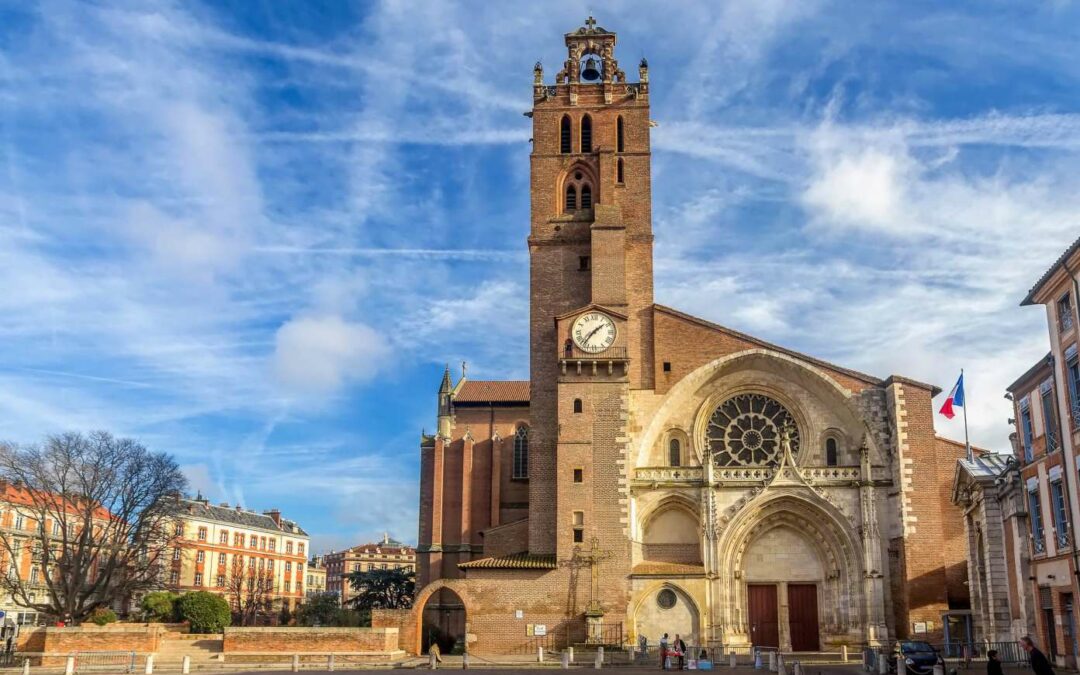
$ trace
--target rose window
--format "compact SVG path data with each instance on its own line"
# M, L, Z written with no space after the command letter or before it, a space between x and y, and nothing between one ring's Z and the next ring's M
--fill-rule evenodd
M770 397L759 394L740 394L729 399L717 407L711 416L706 429L706 441L716 466L776 466L779 462L782 449L781 440L786 427L790 431L792 456L797 455L799 447L799 434L793 418L785 407Z

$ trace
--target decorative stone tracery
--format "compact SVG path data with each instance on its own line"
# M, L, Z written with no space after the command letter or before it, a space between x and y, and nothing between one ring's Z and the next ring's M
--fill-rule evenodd
M799 447L799 435L793 417L781 403L763 394L745 393L731 397L714 410L709 420L706 432L706 439L715 465L719 467L734 466L775 466L780 460L782 431L786 428L792 428L791 453L797 455Z

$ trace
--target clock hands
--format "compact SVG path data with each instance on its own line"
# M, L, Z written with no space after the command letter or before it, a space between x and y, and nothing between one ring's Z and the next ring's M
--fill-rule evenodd
M605 324L601 323L584 337L582 341L583 343L587 343L591 338L594 335L602 328L603 328Z

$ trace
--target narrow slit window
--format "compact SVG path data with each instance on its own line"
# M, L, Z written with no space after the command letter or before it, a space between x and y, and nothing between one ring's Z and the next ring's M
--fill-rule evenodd
M573 409L574 413L582 413L583 409L582 399L575 399L573 403Z
M577 199L575 187L572 184L566 187L565 204L565 209L567 212L576 210L577 206Z
M561 154L568 154L572 152L572 135L571 122L569 116L563 115L561 122Z
M623 119L620 115L617 119L617 152L624 152L624 126ZM621 161L620 163L620 170L621 168Z
M581 186L581 209L588 209L592 207L592 198L590 186L586 184Z
M528 453L529 449L528 428L524 426L519 426L515 434L513 452L513 472L512 477L515 479L524 479L528 478Z
M616 169L617 167L617 174L616 178L618 183L620 184L624 183L624 166L623 161L621 158L617 160Z
M828 438L826 441L826 462L827 466L836 466L838 462L837 451L837 442L835 438Z
M681 466L681 444L679 439L671 439L669 443L669 460L670 466L675 467Z
M591 256L579 256L579 271L589 271L591 268Z
M592 153L592 129L591 118L587 115L582 118L581 125L581 153Z

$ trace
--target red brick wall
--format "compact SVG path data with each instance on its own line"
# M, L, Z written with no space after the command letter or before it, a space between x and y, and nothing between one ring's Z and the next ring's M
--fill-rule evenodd
M416 640L416 627L415 614L413 609L372 609L371 614L371 628L398 628L398 639L397 648L403 650L411 652L415 649L414 645Z
M397 651L399 639L398 630L392 627L352 628L230 628L224 630L223 650L225 654L241 652L281 652L288 653L311 652L357 652L381 653Z

